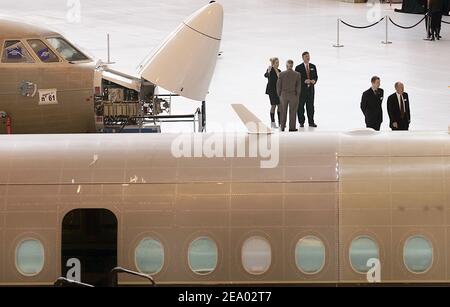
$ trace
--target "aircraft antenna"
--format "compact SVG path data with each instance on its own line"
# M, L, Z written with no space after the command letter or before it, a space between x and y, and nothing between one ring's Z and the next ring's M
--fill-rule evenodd
M108 32L107 37L107 59L108 63L111 63L110 54L110 35Z

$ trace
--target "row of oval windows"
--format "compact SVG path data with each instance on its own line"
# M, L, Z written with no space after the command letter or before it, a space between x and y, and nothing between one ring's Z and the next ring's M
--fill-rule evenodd
M312 275L320 273L325 265L326 249L322 241L314 236L307 236L298 241L295 250L295 262L298 269L305 274ZM260 275L266 273L271 266L272 254L270 243L264 237L250 237L243 243L241 254L243 268L252 275ZM218 252L216 243L210 237L201 237L191 243L188 250L188 262L191 270L200 275L206 275L212 273L216 268L218 260ZM431 268L433 261L433 247L430 241L422 236L409 237L404 246L404 264L409 271L416 274L425 273ZM135 262L137 267L141 272L154 275L160 272L164 265L164 248L160 242L151 238L146 238L141 241L135 252ZM378 244L368 236L361 236L352 241L349 252L351 266L357 273L368 273L367 261L372 258L380 259Z
M243 244L241 254L243 268L251 275L260 275L266 273L270 268L272 260L272 252L270 243L263 237L254 236L247 239ZM307 236L298 241L295 250L295 262L299 270L305 274L312 275L320 273L325 265L326 249L322 241L314 236ZM215 271L218 263L218 250L216 242L209 237L199 237L191 242L188 249L188 264L193 272L200 275L208 275ZM411 272L418 274L427 272L433 264L433 247L430 241L422 236L412 236L405 242L403 254L405 267ZM40 273L44 266L44 248L41 242L35 239L26 239L19 243L16 249L16 267L21 274L27 276L34 276ZM164 247L161 242L152 238L143 238L135 249L135 264L140 272L153 275L158 273L164 268ZM349 252L351 266L357 273L366 273L369 269L366 262L373 257L379 259L379 249L377 243L368 236L360 236L352 241Z

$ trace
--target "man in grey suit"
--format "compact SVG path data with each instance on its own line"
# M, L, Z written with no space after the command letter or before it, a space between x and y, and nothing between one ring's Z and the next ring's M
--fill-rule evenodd
M277 82L277 93L281 99L281 131L285 131L287 119L287 112L289 106L289 132L298 131L296 128L296 120L299 103L299 98L301 91L301 75L297 72L293 70L294 63L292 60L288 60L286 66L287 66L287 70L280 73L279 78Z

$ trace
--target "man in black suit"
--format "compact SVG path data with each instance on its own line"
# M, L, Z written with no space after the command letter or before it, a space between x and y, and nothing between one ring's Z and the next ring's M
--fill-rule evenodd
M431 20L430 31L429 36L431 40L435 40L435 39L439 40L441 38L440 33L441 29L442 17L444 9L444 4L443 0L428 0L428 5L429 13L431 16Z
M379 77L375 76L371 80L372 85L371 88L364 92L362 96L361 103L361 109L364 115L367 128L371 128L379 132L383 121L383 117L382 104L384 96L384 90L380 88L381 81Z
M314 112L315 86L318 80L318 75L316 66L310 62L310 56L309 52L304 52L302 55L303 59L303 63L297 66L295 70L301 75L301 81L302 87L300 96L299 100L298 117L300 125L303 129L305 122L305 105L307 113L309 126L316 128L317 126L314 120Z
M390 119L390 126L393 131L399 130L403 130L405 131L409 130L409 126L411 121L410 109L409 98L408 94L404 92L404 84L398 81L395 85L396 93L392 94L388 99L387 106L388 112Z

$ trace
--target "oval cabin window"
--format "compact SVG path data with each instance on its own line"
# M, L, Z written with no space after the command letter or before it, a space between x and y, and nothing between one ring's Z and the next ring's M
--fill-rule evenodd
M39 240L33 239L26 239L19 243L16 249L16 266L18 270L22 275L27 276L34 276L39 274L42 270L44 266L44 248L42 244Z
M410 238L405 242L403 254L404 259L404 263L407 268L410 272L419 274L421 273L425 273L431 268L433 261L433 247L431 242L425 238L421 236L416 236Z
M142 273L153 275L159 273L162 269L164 265L164 248L160 241L150 238L144 238L139 244L136 248L135 253L135 263L138 270Z
M322 241L316 237L312 236L308 236L301 239L297 244L295 250L295 259L297 267L302 273L307 274L316 274L320 272L323 268L325 264L325 247Z
M269 269L271 265L272 258L271 247L269 242L265 238L259 237L252 237L247 239L244 243L242 247L242 263L244 268L249 274L256 275L260 275L266 273Z
M199 275L206 275L210 274L215 271L218 261L218 249L215 241L210 238L206 237L202 237L195 240L190 244L188 252L188 260L191 271Z
M362 236L352 241L349 252L351 265L354 270L359 273L367 273L370 268L367 264L369 259L379 259L379 249L377 243L371 238L366 236Z

